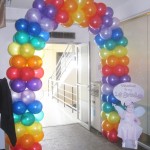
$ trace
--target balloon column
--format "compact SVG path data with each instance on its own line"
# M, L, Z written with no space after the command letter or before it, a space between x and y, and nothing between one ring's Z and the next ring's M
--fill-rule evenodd
M126 48L128 41L119 25L119 19L113 16L113 10L111 7L107 7L104 3L97 3L92 0L35 0L32 5L32 8L28 10L24 18L18 19L15 24L16 32L13 37L13 42L8 47L8 52L11 56L10 61L9 60L10 66L7 71L7 76L10 80L10 86L12 91L13 105L14 116L17 139L17 143L13 150L42 150L41 146L38 142L42 140L44 136L41 123L40 122L43 118L44 114L42 110L42 104L39 99L37 99L35 92L41 89L42 85L41 79L44 75L44 71L42 68L42 59L41 55L42 49L45 47L45 43L50 39L50 32L56 30L59 24L65 27L69 27L73 24L77 24L81 27L88 27L89 32L95 36L95 41L100 50L99 55L100 53L102 68L102 88L101 86L102 96L101 98L103 102L101 116L103 120L102 125L102 134L108 138L112 142L117 142L117 127L120 119L112 104L120 105L120 102L114 97L112 93L114 86L122 82L130 82L130 77L128 74L129 70L127 66L129 62L129 58L127 56L127 50Z

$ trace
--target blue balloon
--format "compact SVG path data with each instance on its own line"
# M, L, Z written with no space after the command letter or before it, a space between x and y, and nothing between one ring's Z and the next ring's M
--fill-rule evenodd
M124 35L124 34L121 28L117 27L119 28L116 28L112 30L112 34L111 38L116 41L120 40Z
M27 108L29 111L30 112L34 114L37 114L41 112L43 107L42 103L40 101L36 100L34 100L34 101L29 104L28 104Z
M108 100L108 95L102 94L101 95L101 99L103 102L107 102Z
M41 32L41 27L39 23L35 22L30 22L28 26L28 33L32 36L38 36Z
M115 104L119 104L120 102L113 94L109 94L111 95L108 95L108 102L111 103Z
M18 115L20 115L24 114L27 108L26 104L24 102L20 101L17 101L13 103L13 112Z
M15 27L17 31L22 31L26 32L28 28L29 23L26 19L20 18L22 19L18 19L15 23Z
M105 44L105 40L101 38L101 37L98 33L95 37L95 41L97 45L101 46Z
M48 41L50 37L50 33L45 31L41 31L39 35L39 37L41 37L46 43Z

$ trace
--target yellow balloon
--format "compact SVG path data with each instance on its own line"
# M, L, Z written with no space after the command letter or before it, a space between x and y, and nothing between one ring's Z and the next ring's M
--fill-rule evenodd
M113 111L109 113L107 118L110 123L114 124L119 123L120 119L120 117L116 111Z
M42 127L41 123L37 122L35 122L30 126L26 126L26 127L28 134L30 134L34 135L39 133L39 135L42 131Z
M107 50L103 48L103 49L100 50L99 54L102 59L107 59L111 54L112 56L112 52Z
M85 17L85 16L84 12L80 9L78 9L74 14L73 12L72 19L73 19L75 23L79 24L82 23L82 22Z
M26 132L26 127L20 123L15 123L15 128L17 139L24 135Z
M78 5L78 7L82 8L86 3L86 0L76 0L76 1Z
M11 42L13 43L9 44L8 49L8 53L12 56L21 54L20 53L20 44L19 44L15 42Z
M34 47L30 44L28 43L21 45L20 50L20 54L24 57L28 58L33 56L35 51Z
M101 111L101 116L102 120L108 119L107 118L107 116L105 112L103 111Z
M126 47L120 46L118 46L112 51L114 56L118 57L122 57L126 55L127 55L128 52Z

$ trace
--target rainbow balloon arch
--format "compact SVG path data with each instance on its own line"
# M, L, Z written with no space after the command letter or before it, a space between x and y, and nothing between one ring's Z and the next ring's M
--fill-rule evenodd
M41 78L43 77L44 73L42 66L42 59L38 53L42 51L50 37L50 32L56 30L59 24L65 27L69 27L75 23L76 24L83 28L87 27L90 33L91 34L95 35L94 41L98 46L100 50L99 53L101 59L102 71L102 76L101 83L102 81L101 91L102 109L101 113L102 123L102 133L110 142L118 142L117 130L120 118L117 112L113 106L113 104L123 107L118 99L116 99L113 94L113 88L120 83L129 82L132 80L128 74L129 70L128 65L130 60L127 56L127 47L128 41L119 25L119 19L113 16L114 13L112 8L107 6L103 3L97 3L92 0L35 0L32 5L32 8L28 10L24 18L18 19L15 23L16 32L13 37L13 42L8 47L8 52L11 56L9 63L10 65L6 72L7 76L10 80L10 85L12 93L13 105L13 109L17 142L15 147L11 146L11 143L9 143L12 150L41 150L42 148L40 142L43 139L44 135L40 121L44 118L44 113L42 110L43 106L39 98L37 99L35 92L40 90L42 86Z

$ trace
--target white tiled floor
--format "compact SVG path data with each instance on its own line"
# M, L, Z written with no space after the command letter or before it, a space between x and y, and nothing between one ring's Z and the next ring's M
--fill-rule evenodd
M76 118L76 112L72 113L72 111L68 106L64 107L64 106L61 102L57 102L57 100L56 99L52 99L51 96L47 96L49 95L45 93L41 100L40 101L42 102L43 106L44 118L41 122L43 126L43 127L54 126L70 124L76 123L79 121Z

